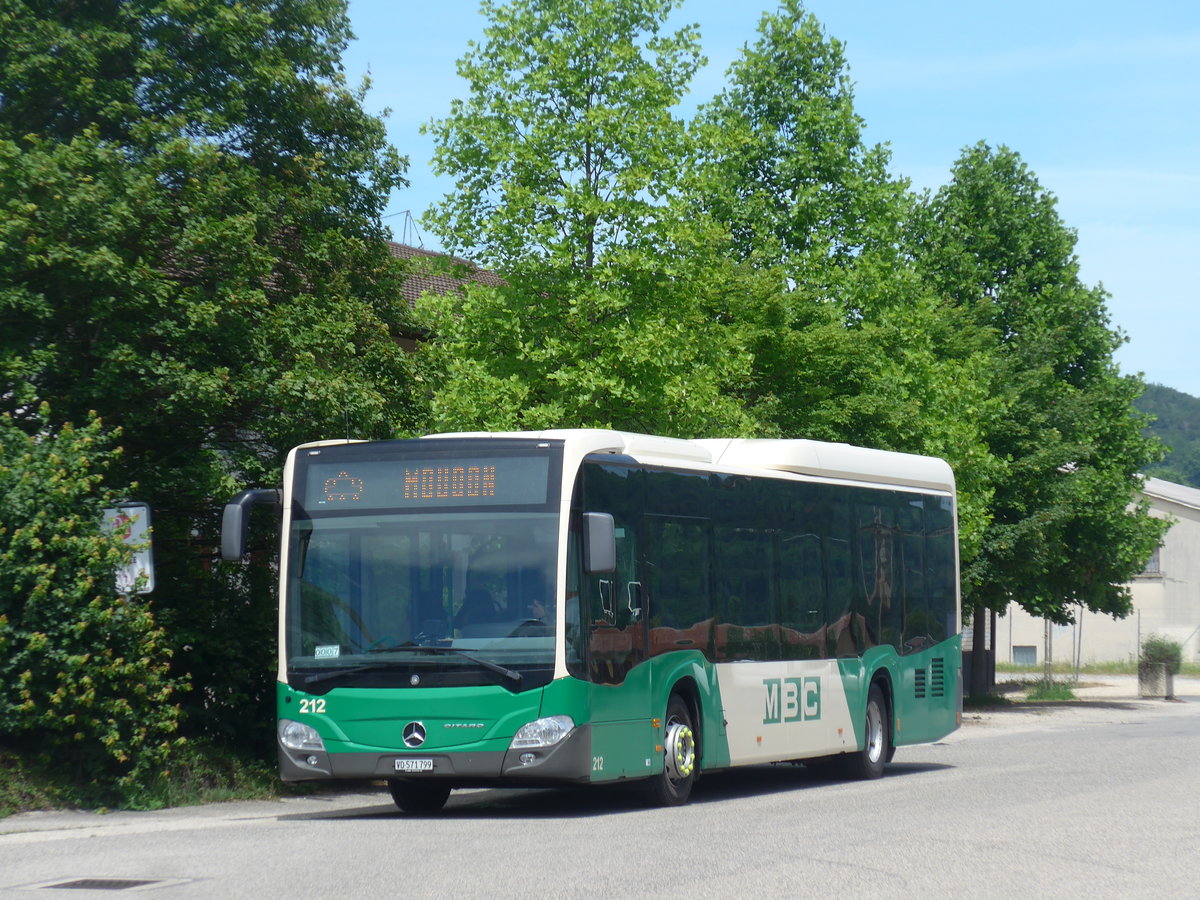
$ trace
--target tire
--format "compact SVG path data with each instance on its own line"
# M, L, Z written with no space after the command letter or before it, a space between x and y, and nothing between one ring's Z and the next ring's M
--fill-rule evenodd
M428 781L389 780L388 785L392 798L398 808L406 812L423 813L435 812L443 808L448 798L451 788L443 783Z
M687 802L697 775L697 747L691 711L686 701L678 694L672 694L667 706L664 731L664 764L663 771L650 779L647 788L648 799L656 806L678 806Z
M846 755L842 759L843 772L847 777L859 779L875 779L881 777L889 757L890 733L888 722L888 707L883 691L878 684L872 684L869 690L865 718L865 745L862 750Z

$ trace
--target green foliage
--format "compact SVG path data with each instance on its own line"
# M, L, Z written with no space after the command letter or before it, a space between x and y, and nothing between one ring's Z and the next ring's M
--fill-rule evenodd
M102 510L118 499L104 483L117 455L96 419L77 429L67 425L57 432L28 437L5 415L0 417L0 732L8 745L28 749L95 782L101 794L115 787L117 797L163 769L180 716L174 697L180 684L169 674L170 646L149 605L141 598L116 596L114 572L131 554L121 537L102 530Z
M152 809L208 803L275 798L289 789L279 781L274 759L252 757L231 753L227 743L215 744L204 741L190 741L172 753L167 767L153 777L133 786L124 802L126 807L138 809Z
M310 790L304 786L288 786L279 781L273 761L232 754L227 746L197 741L177 742L164 765L115 790L112 784L104 780L104 774L67 768L29 750L23 752L0 745L0 817L33 810L67 807L105 807L118 804L123 808L150 809L227 801L264 799Z
M391 189L402 184L406 164L386 142L382 122L362 110L363 89L350 89L343 78L339 57L350 36L344 0L130 0L82 3L5 3L0 16L0 406L27 435L56 431L96 410L121 433L124 453L111 464L114 483L139 483L138 497L154 507L158 622L168 630L176 664L198 687L185 699L187 729L244 742L270 706L273 615L270 562L261 552L252 566L214 566L220 505L245 484L278 484L283 451L300 441L335 436L385 437L411 425L420 411L411 361L397 340L409 330L400 290L403 273L387 251L379 217Z
M729 71L729 86L701 108L693 125L699 159L689 182L689 200L728 229L731 252L739 259L751 260L768 267L782 265L789 280L814 299L839 301L845 307L855 307L858 293L844 282L859 267L863 254L880 253L893 257L901 217L897 214L907 202L906 185L888 176L889 152L882 146L866 147L862 142L863 119L854 111L852 86L841 42L829 36L799 0L783 0L777 12L762 15L757 43L744 49Z
M1120 617L1129 613L1132 604L1125 584L1138 573L1166 530L1166 523L1150 517L1145 504L1136 502L1143 468L1160 454L1156 442L1142 435L1145 419L1132 405L1143 389L1139 379L1121 375L1112 357L1123 338L1109 324L1103 292L1079 282L1074 235L1058 217L1053 196L1043 190L1016 152L980 144L966 150L953 169L951 182L927 199L915 225L913 251L925 279L978 326L992 335L987 385L995 400L979 424L990 457L1004 462L991 481L988 524L977 548L963 554L964 604L975 609L1003 609L1013 599L1032 614L1061 623L1070 622L1072 603Z
M740 325L752 368L738 392L763 433L837 441L942 456L954 465L960 488L963 547L976 548L987 523L992 480L1005 463L990 454L978 427L993 406L988 334L969 317L932 294L901 250L901 224L914 217L913 202L905 183L889 177L887 148L864 145L843 48L797 0L786 0L776 12L762 16L758 40L731 66L729 86L700 110L693 127L697 160L683 186L690 207L705 211L727 236L726 253L754 271L744 277L726 319Z
M1142 641L1139 665L1165 664L1171 674L1179 674L1183 664L1183 650L1182 645L1161 635L1150 634Z
M1077 699L1073 689L1068 683L1049 681L1039 681L1031 687L1026 695L1027 700L1036 702L1059 701L1065 701Z
M482 46L473 46L458 64L469 90L467 99L454 101L448 117L429 126L437 142L435 171L453 176L457 187L426 219L450 250L465 252L505 277L501 287L470 286L465 297L428 298L423 309L434 339L424 354L431 369L433 427L494 429L592 425L679 435L742 433L749 426L733 390L747 371L747 356L732 331L717 324L731 292L729 267L714 250L712 231L680 203L675 191L688 152L686 128L672 113L700 60L694 27L663 36L660 31L674 0L522 0L508 5L482 4L489 21Z
M1169 451L1161 462L1150 465L1145 470L1147 475L1200 489L1200 400L1182 392L1160 385L1150 384L1136 402L1137 408L1152 419L1148 426L1149 433L1159 438Z

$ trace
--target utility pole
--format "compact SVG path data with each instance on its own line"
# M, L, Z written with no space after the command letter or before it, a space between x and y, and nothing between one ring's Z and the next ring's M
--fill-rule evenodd
M1053 680L1052 665L1052 626L1050 621L1047 617L1044 621L1044 682L1047 688L1051 685Z

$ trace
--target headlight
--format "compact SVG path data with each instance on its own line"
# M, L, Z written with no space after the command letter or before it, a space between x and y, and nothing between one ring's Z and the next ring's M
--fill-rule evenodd
M510 749L541 748L552 746L564 739L574 728L573 718L561 715L538 719L523 726L516 732L510 744Z
M283 746L291 750L304 751L325 751L323 741L317 731L310 726L299 722L288 720L280 720L278 728L279 739Z

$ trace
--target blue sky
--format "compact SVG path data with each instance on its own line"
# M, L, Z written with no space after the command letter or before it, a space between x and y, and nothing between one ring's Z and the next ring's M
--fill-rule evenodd
M1014 148L1059 201L1060 216L1076 233L1083 281L1108 290L1111 320L1130 340L1116 354L1123 371L1143 373L1147 379L1200 397L1200 81L1200 4L1193 0L1144 0L1140 3L1066 0L810 0L807 6L831 35L843 41L868 142L891 145L894 173L909 177L916 188L938 188L964 147L981 140ZM391 108L387 121L391 142L410 159L410 188L396 193L389 208L395 238L439 250L436 238L425 230L405 232L405 209L418 217L450 187L431 172L432 142L418 133L421 123L446 115L451 100L465 91L454 64L484 25L476 0L442 0L432 3L390 0L350 0L350 17L357 37L344 60L352 84L369 71L373 82L366 104L373 113ZM775 4L737 0L686 0L672 21L699 23L708 65L695 80L691 102L702 102L721 88L727 69L745 43L754 43L759 16Z

